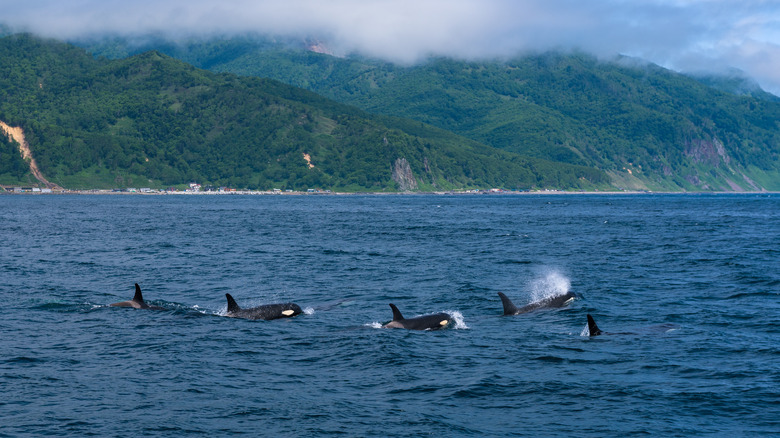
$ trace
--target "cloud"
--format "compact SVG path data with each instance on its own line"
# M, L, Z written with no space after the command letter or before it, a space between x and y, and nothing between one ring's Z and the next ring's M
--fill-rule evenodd
M225 35L250 32L317 38L344 52L357 52L398 62L411 63L434 54L472 59L511 56L527 51L541 51L556 48L576 48L607 57L622 54L639 57L676 70L724 70L728 67L741 69L759 81L765 89L780 95L780 2L765 0L359 0L142 0L129 2L125 0L28 0L24 2L0 0L4 21L15 28L57 38L73 38L107 33L129 35L153 32L174 35Z

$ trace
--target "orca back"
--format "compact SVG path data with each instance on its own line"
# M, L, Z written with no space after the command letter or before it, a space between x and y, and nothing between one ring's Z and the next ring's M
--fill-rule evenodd
M250 316L250 319L258 319L269 320L281 318L286 318L296 316L302 313L302 309L296 303L280 303L276 304L267 304L243 310Z
M110 304L110 306L117 307L130 307L134 308L143 309L164 310L164 307L154 306L146 304L143 298L140 286L135 282L135 293L133 299L126 301Z
M404 319L402 323L403 324L403 328L415 330L437 330L446 327L452 319L451 315L444 313L424 315L408 319Z
M414 330L436 330L447 326L452 319L451 315L445 313L441 313L419 316L408 319L404 318L398 308L393 304L389 304L393 312L393 320L384 326L387 328L402 328Z
M296 316L303 313L301 307L294 303L289 303L267 304L249 308L241 308L236 302L230 294L226 293L227 303L227 316L255 320L259 319L264 320L269 320Z

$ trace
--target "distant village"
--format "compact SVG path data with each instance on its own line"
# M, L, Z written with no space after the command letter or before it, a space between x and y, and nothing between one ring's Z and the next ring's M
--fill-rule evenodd
M274 188L270 190L258 190L238 189L226 187L206 186L196 183L190 183L188 187L184 189L171 187L166 189L138 188L93 189L79 190L73 190L58 188L43 188L31 186L0 186L0 193L17 194L108 194L183 195L278 195L291 194L295 195L308 194L320 195L339 194L354 194L350 192L336 192L326 189L308 189L304 191ZM491 189L479 189L431 192L423 192L434 194L506 194L531 193L566 193L560 190L510 190L495 188ZM397 192L401 193L424 193L422 192ZM384 194L390 194L396 192L380 192Z
M197 183L190 183L188 188L182 189L172 187L165 189L139 188L92 189L88 190L72 190L56 188L44 188L29 186L0 186L0 192L13 193L43 194L62 193L127 194L286 194L299 194L303 193L312 194L331 194L332 190L312 189L308 189L304 191L284 190L275 188L270 190L244 190L227 187L203 186Z

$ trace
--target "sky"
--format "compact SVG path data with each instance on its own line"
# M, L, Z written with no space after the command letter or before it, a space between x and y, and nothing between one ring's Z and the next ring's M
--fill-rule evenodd
M643 59L674 70L691 73L722 73L734 68L744 71L766 90L780 96L780 0L215 0L0 0L0 21L18 31L28 31L44 36L67 39L106 34L132 36L154 32L168 34L173 37L226 36L233 34L257 33L320 40L337 53L357 53L407 64L418 62L432 55L449 56L462 59L487 59L555 49L578 49L609 59L619 54Z

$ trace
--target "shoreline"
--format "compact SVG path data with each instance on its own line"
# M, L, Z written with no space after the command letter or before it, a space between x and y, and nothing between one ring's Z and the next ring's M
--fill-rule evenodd
M554 195L560 196L583 195L601 195L605 196L628 195L775 195L780 193L772 191L746 191L738 192L726 191L710 192L706 191L698 192L683 191L679 192L629 191L569 191L547 190L509 191L474 190L470 191L436 191L414 192L330 192L273 191L168 191L129 192L124 191L93 189L95 190L82 190L30 191L17 192L8 190L0 191L0 195L36 195L96 195L145 196L423 196L427 195L444 196L482 195L499 196Z

